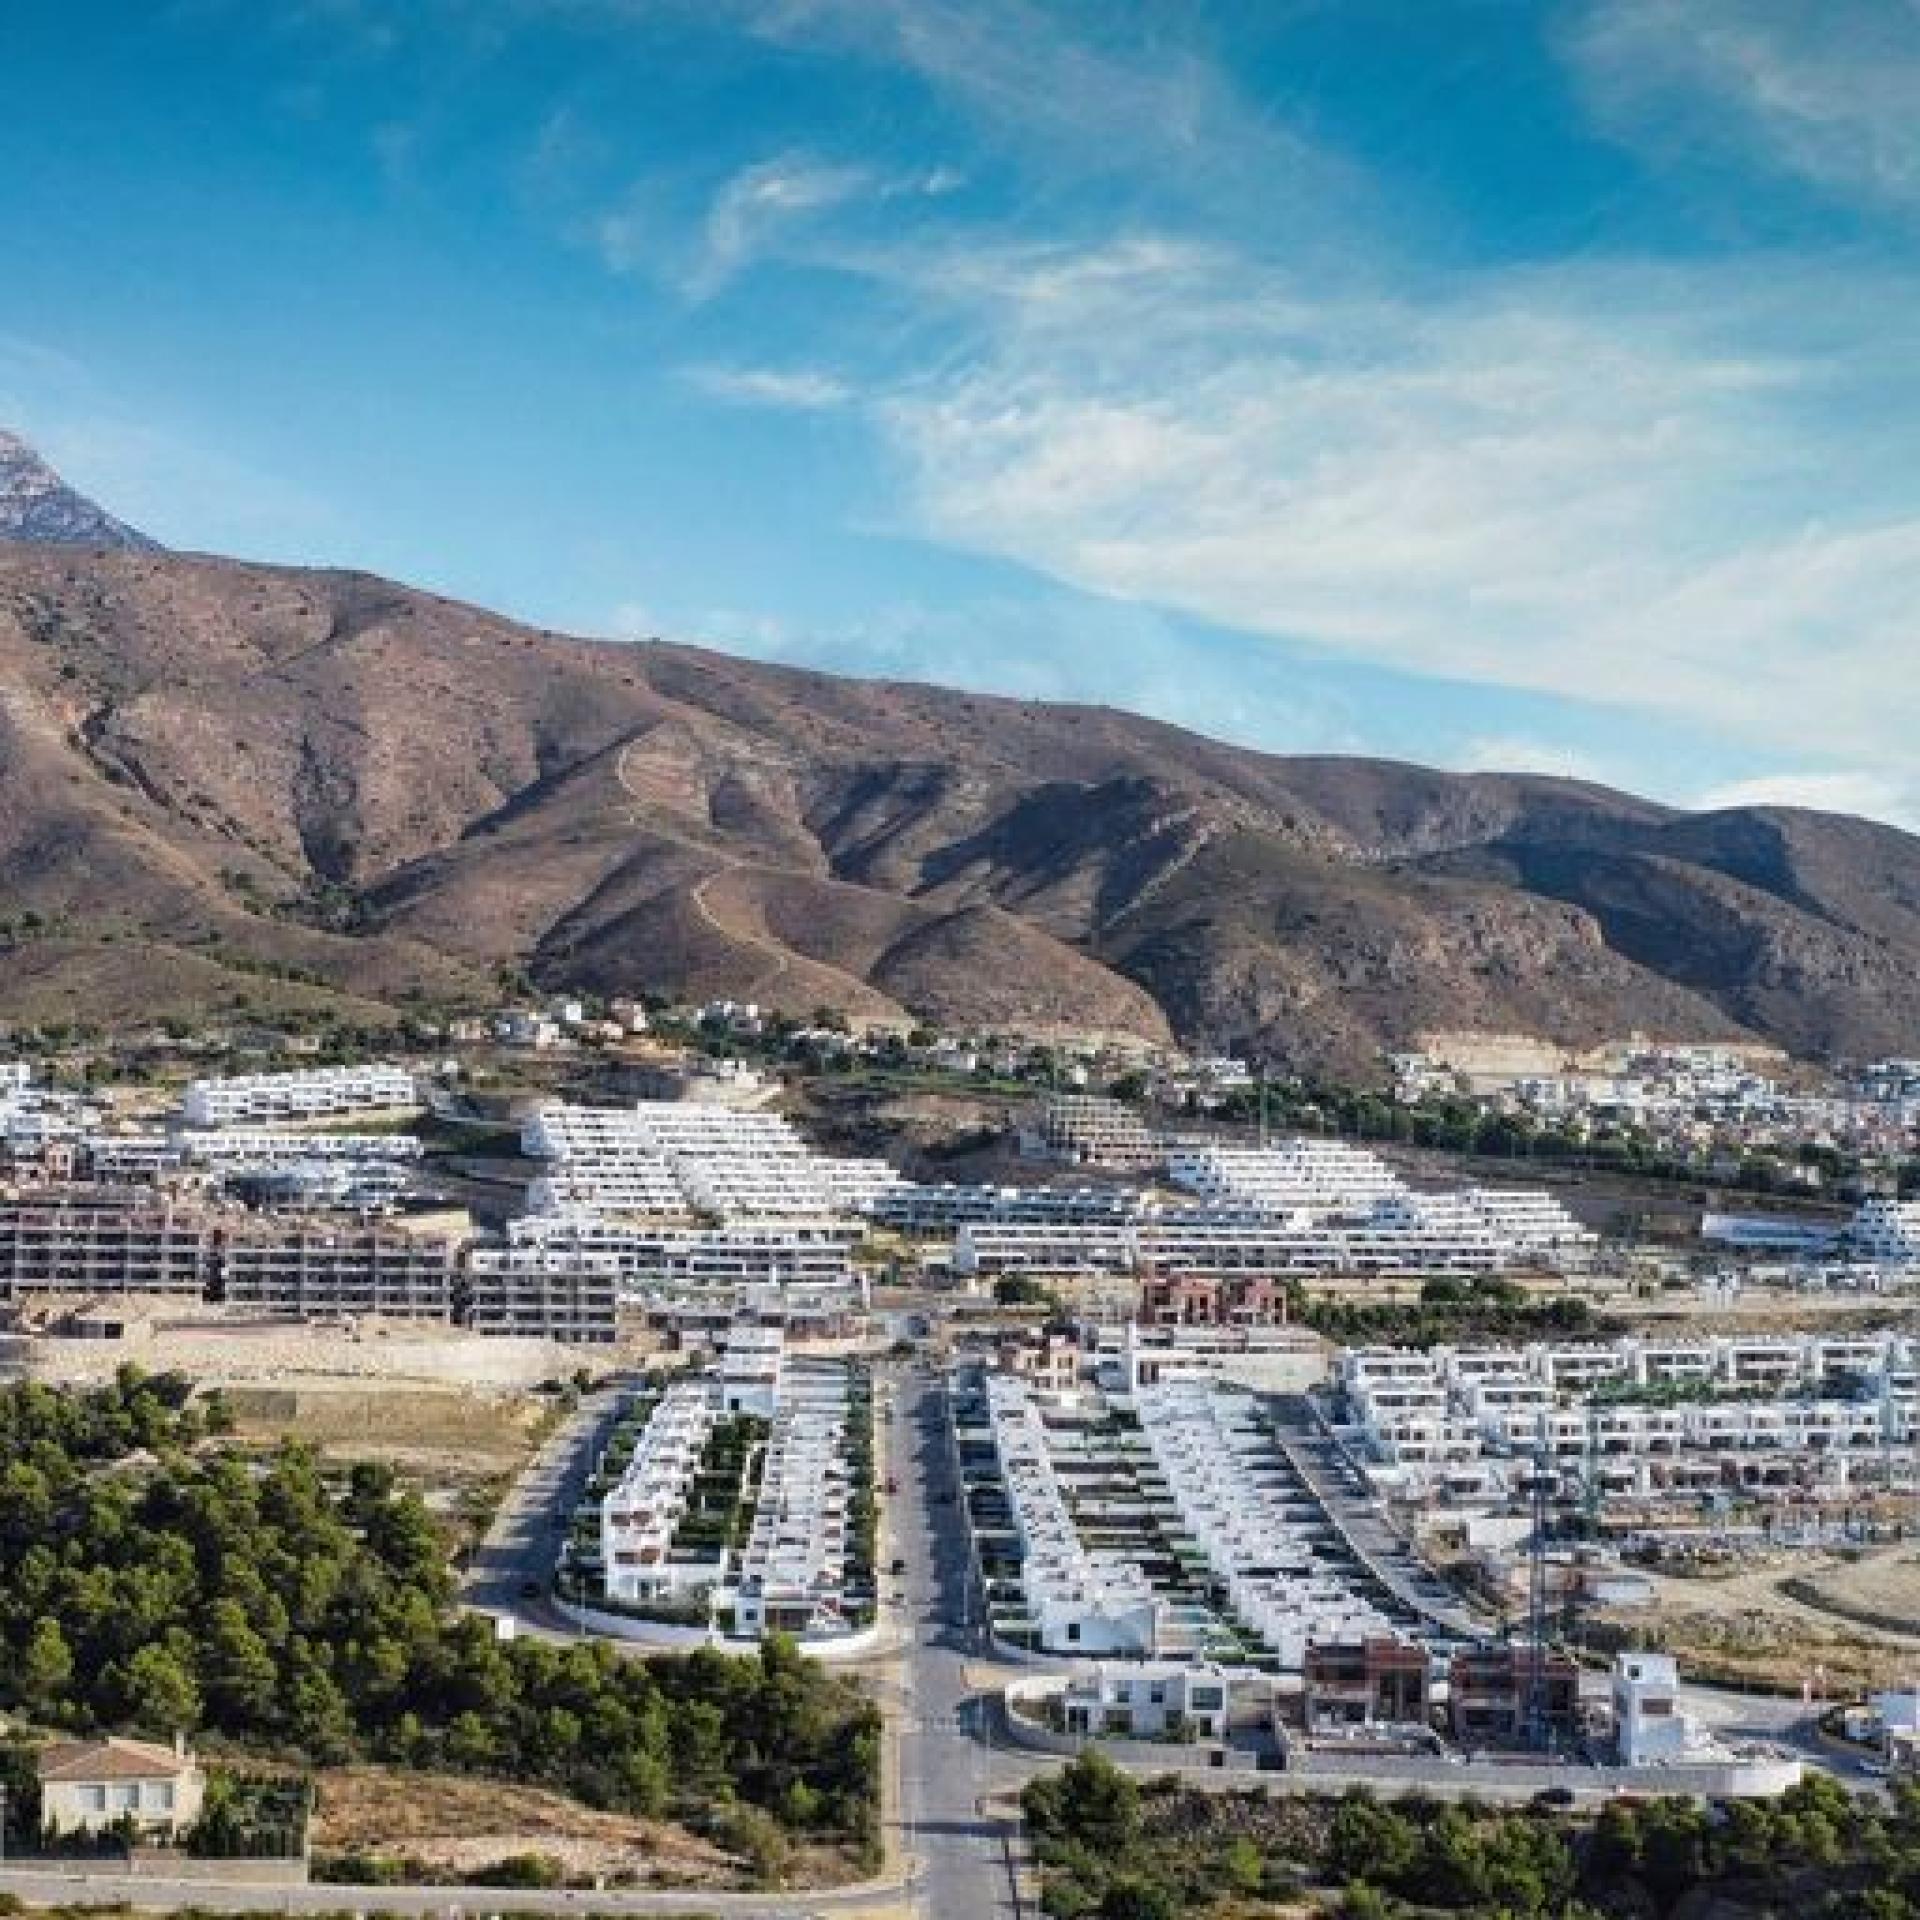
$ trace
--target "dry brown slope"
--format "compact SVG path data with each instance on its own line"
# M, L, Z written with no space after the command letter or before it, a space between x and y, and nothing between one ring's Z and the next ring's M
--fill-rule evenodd
M1579 1040L1635 1028L1692 1035L1748 1030L1827 1050L1920 1048L1920 841L1868 823L1769 810L1695 817L1575 782L1251 753L1124 713L834 677L679 647L573 641L372 578L159 554L0 547L0 887L11 906L221 963L292 965L376 1001L417 986L440 998L483 995L499 962L525 963L550 983L758 998L804 1011L824 1001L873 1015L1113 1027L1250 1042L1280 1058L1356 1065L1429 1025L1525 1028ZM79 999L97 993L101 969L77 969Z

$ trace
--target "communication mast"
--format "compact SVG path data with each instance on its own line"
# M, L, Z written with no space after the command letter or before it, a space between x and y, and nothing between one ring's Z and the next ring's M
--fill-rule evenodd
M1526 1660L1525 1727L1528 1744L1540 1750L1548 1746L1547 1649L1548 1628L1547 1555L1552 1467L1548 1444L1543 1435L1535 1454L1530 1489L1529 1585L1526 1636Z

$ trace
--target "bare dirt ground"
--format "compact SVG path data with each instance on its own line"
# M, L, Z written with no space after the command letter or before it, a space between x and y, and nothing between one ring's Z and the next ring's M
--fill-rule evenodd
M319 1778L313 1842L318 1851L399 1856L458 1877L515 1856L537 1855L552 1859L570 1878L627 1877L667 1886L718 1887L739 1884L741 1864L713 1844L672 1825L589 1809L554 1792L496 1781L362 1767L324 1771Z
M1904 1545L1851 1559L1841 1558L1804 1577L1804 1585L1795 1588L1796 1595L1819 1609L1827 1609L1858 1622L1896 1633L1920 1646L1920 1548Z
M1883 1328L1911 1326L1914 1308L1888 1296L1867 1294L1814 1294L1793 1290L1749 1287L1729 1305L1709 1304L1689 1289L1608 1304L1630 1327L1653 1329L1668 1335L1680 1330L1700 1335L1774 1334L1797 1331L1825 1331L1855 1335Z
M1705 1682L1766 1687L1790 1693L1809 1680L1824 1697L1908 1684L1920 1657L1920 1555L1909 1545L1851 1559L1836 1555L1798 1554L1717 1578L1656 1575L1656 1607L1620 1617L1620 1624L1651 1631L1653 1642L1677 1654L1690 1677Z
M230 1389L227 1395L241 1439L267 1442L284 1437L306 1441L344 1458L435 1459L476 1472L511 1470L529 1454L549 1414L548 1402L532 1395L429 1388L412 1383L387 1388L356 1381L336 1386L302 1383L295 1389Z
M462 1540L477 1540L486 1519L550 1426L556 1411L550 1398L523 1393L423 1387L415 1383L371 1386L357 1380L331 1385L229 1390L226 1396L240 1440L269 1446L286 1437L316 1445L333 1461L382 1460L420 1490L431 1508L451 1523Z

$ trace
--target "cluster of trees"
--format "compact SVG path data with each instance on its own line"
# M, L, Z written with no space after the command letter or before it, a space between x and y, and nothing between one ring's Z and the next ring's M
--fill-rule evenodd
M60 1391L36 1382L18 1383L0 1393L0 1486L20 1466L45 1473L115 1461L133 1452L190 1448L209 1435L231 1431L230 1414L218 1393L194 1401L192 1382L176 1374L148 1375L134 1368L122 1368L112 1384L88 1391Z
M1773 1801L1706 1805L1678 1799L1609 1803L1594 1821L1538 1807L1509 1810L1412 1798L1389 1803L1357 1790L1339 1799L1208 1793L1163 1782L1142 1786L1094 1753L1026 1788L1022 1806L1043 1871L1043 1906L1057 1920L1181 1920L1181 1916L1244 1910L1244 1902L1323 1900L1353 1920L1431 1913L1466 1920L1661 1920L1708 1906L1724 1920L1916 1920L1920 1915L1920 1789L1904 1787L1884 1802L1855 1797L1831 1778L1815 1777Z
M1513 1282L1493 1275L1466 1279L1437 1277L1424 1282L1418 1303L1368 1303L1312 1297L1296 1286L1290 1289L1289 1316L1346 1345L1383 1341L1418 1347L1470 1340L1554 1339L1599 1332L1604 1324L1586 1299L1573 1294L1535 1297Z
M1795 1169L1817 1167L1827 1185L1844 1193L1857 1189L1863 1170L1859 1157L1821 1143L1804 1143L1792 1148L1762 1148L1742 1155L1730 1175L1689 1154L1668 1149L1643 1128L1604 1121L1588 1129L1560 1127L1529 1114L1495 1112L1464 1096L1436 1094L1405 1104L1379 1092L1353 1087L1288 1080L1233 1092L1221 1104L1224 1117L1252 1126L1262 1120L1275 1129L1399 1143L1474 1156L1541 1161L1693 1184L1731 1185L1744 1192L1804 1192ZM1898 1169L1903 1191L1920 1189L1920 1162L1908 1161Z
M1771 1802L1740 1802L1711 1807L1678 1799L1608 1806L1586 1840L1582 1856L1583 1886L1605 1915L1630 1912L1630 1896L1661 1916L1675 1913L1700 1886L1712 1890L1728 1918L1791 1916L1796 1920L1920 1920L1920 1784L1903 1780L1886 1799L1854 1795L1830 1776L1814 1776Z
M1060 1312L1061 1302L1055 1291L1038 1278L1026 1273L1004 1273L995 1278L992 1289L993 1302L998 1306L1017 1308L1039 1308L1051 1313Z
M848 1462L850 1471L848 1581L848 1597L855 1615L863 1623L871 1619L877 1603L879 1532L872 1374L865 1365L854 1365L849 1377Z
M127 1729L156 1737L204 1731L254 1749L326 1764L356 1756L548 1783L595 1805L646 1814L695 1814L738 1801L787 1826L871 1843L878 1805L879 1717L852 1689L777 1641L747 1660L706 1651L641 1663L599 1645L496 1640L490 1621L456 1614L442 1533L420 1498L374 1462L331 1476L311 1450L287 1446L264 1460L203 1446L203 1417L131 1372L104 1393L74 1396L26 1385L0 1390L0 1705L76 1731Z
M1182 1916L1241 1910L1251 1900L1297 1903L1323 1892L1357 1915L1393 1912L1402 1895L1418 1902L1419 1911L1495 1920L1535 1920L1572 1915L1579 1870L1565 1828L1551 1816L1531 1811L1507 1814L1427 1803L1401 1810L1359 1792L1340 1800L1205 1792L1160 1782L1144 1787L1095 1752L1025 1789L1022 1808L1043 1870L1043 1907L1058 1920L1181 1920Z

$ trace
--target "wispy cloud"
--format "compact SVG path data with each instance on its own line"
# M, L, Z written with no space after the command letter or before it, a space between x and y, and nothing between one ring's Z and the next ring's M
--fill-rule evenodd
M715 293L764 250L798 226L874 190L873 176L866 167L826 162L806 153L787 152L746 168L729 179L712 200L705 223L703 248L686 285L690 294L703 298Z
M853 389L841 377L816 369L783 369L752 367L701 366L687 370L688 381L710 396L734 404L800 412L831 410L845 405L853 398Z
M824 45L857 59L902 68L972 118L993 150L1042 158L1054 185L1075 174L1150 179L1163 191L1182 185L1271 209L1358 192L1361 176L1291 124L1256 107L1234 86L1200 29L1198 10L1168 8L1143 29L1139 9L1071 9L1037 0L737 0L738 10L761 35L788 44Z
M1749 154L1828 187L1913 209L1920 206L1920 13L1910 0L1591 0L1576 13L1564 42L1592 98L1610 124L1652 142L1733 143Z
M807 622L774 612L698 604L671 612L641 601L618 606L603 624L616 638L672 637L772 660L869 678L933 682L1015 697L1110 704L1267 750L1357 753L1367 750L1362 718L1351 703L1326 686L1307 685L1268 647L1227 637L1221 646L1199 650L1183 625L1149 608L1087 598L1042 584L1032 591L994 593L959 604L913 599L890 600L857 617Z
M1720 784L1695 795L1694 804L1707 809L1765 806L1795 807L1874 817L1920 832L1920 782L1888 772L1832 771L1788 771Z
M702 368L695 376L718 399L776 407L862 406L895 460L903 529L1099 597L1402 672L1642 711L1794 767L1805 753L1854 760L1882 794L1920 726L1920 506L1906 449L1920 429L1920 352L1885 323L1920 297L1920 269L1903 256L1646 257L1591 251L1530 266L1444 263L1400 229L1360 173L1246 94L1202 42L1035 0L732 0L730 14L764 39L904 70L1050 192L1090 171L1128 176L1099 219L1064 221L1021 197L957 226L855 221L851 212L901 189L884 167L791 148L734 174L707 201L683 284L698 299L767 259L871 275L890 319L884 371L793 324L774 337L803 370ZM1903 0L1570 0L1556 42L1613 125L1682 100L1794 173L1885 202L1920 202L1920 16ZM1167 180L1260 187L1261 213L1223 192L1233 217L1156 190ZM816 354L859 369L856 392L804 369ZM1494 721L1480 746L1525 763ZM1533 763L1595 772L1549 747Z
M734 171L709 197L690 245L668 183L657 176L641 179L591 223L591 238L607 267L622 274L642 273L677 286L683 296L696 303L711 299L747 270L766 258L793 258L817 250L820 233L833 216L860 206L876 207L909 200L933 201L946 198L964 186L964 175L948 165L889 171L863 164L829 160L807 151L790 149Z
M1143 238L1097 250L981 257L929 282L963 309L969 349L886 399L878 415L901 458L919 522L938 539L1020 562L1074 585L1415 672L1647 708L1777 746L1819 731L1831 749L1891 763L1905 757L1920 710L1913 660L1920 640L1920 519L1900 472L1833 483L1867 398L1888 402L1880 313L1920 287L1836 290L1831 274L1776 261L1764 273L1597 265L1471 276L1412 300L1315 286L1237 253ZM1902 417L1920 416L1920 367L1893 367Z

